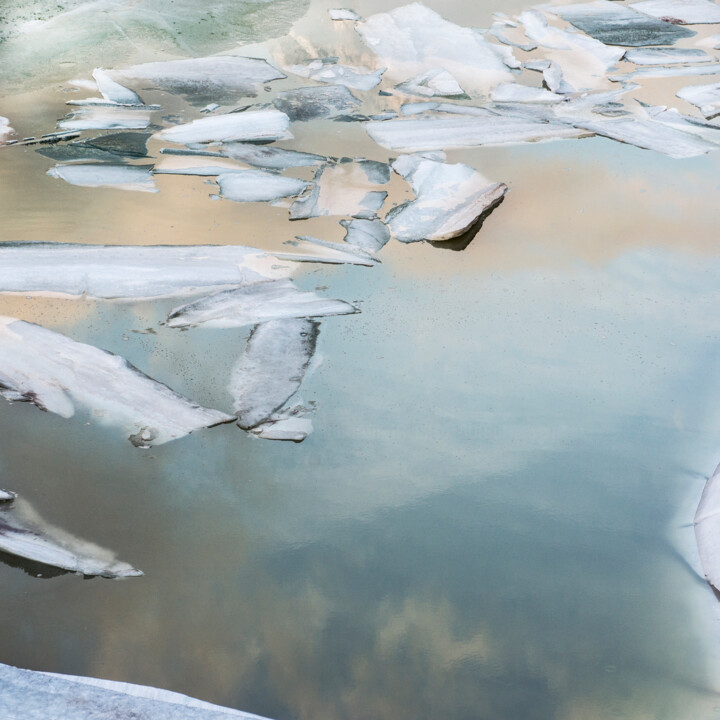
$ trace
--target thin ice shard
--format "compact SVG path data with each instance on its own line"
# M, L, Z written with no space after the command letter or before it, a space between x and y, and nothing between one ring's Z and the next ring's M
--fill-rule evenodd
M86 164L57 165L46 172L49 176L61 179L70 184L85 187L103 187L146 192L157 192L152 176L152 165L136 165L100 163L90 163Z
M107 578L136 577L144 574L126 563L118 561L113 552L78 538L44 521L29 503L21 499L13 499L12 502L3 502L0 506L0 552L35 563L86 576L99 576Z
M215 705L173 692L150 687L97 679L24 670L0 664L0 706L9 717L25 720L96 720L100 718L141 718L149 720L266 720L258 716Z
M665 21L677 24L709 24L720 23L720 8L715 3L708 0L645 0L629 5L632 9Z
M11 502L17 497L16 493L10 491L2 490L0 488L0 503L4 503Z
M239 427L249 431L272 422L272 418L284 408L286 404L299 388L315 351L319 332L319 323L305 319L289 319L272 321L257 325L250 335L245 351L233 371L228 390L234 399L234 407Z
M614 82L624 82L633 81L644 78L656 78L711 75L715 75L720 74L720 64L707 64L695 66L680 66L666 67L660 66L642 67L632 72L620 75L609 76L609 79Z
M354 264L362 265L371 267L380 262L378 259L372 256L365 251L355 246L334 242L311 236L296 236L296 241L286 241L286 243L297 247L300 242L306 247L308 244L320 246L340 255L352 258Z
M637 47L649 45L670 45L680 39L694 36L696 32L644 14L609 0L596 0L589 3L556 7L547 5L546 10L559 16L592 37L605 44Z
M176 156L170 155L157 163L153 171L154 174L192 175L201 176L214 176L238 172L248 172L247 168L221 156L208 161L207 157L188 155Z
M495 145L534 142L563 138L576 138L591 135L588 131L572 127L566 124L547 122L530 118L506 117L498 115L466 117L401 119L367 123L366 128L371 138L383 147L408 152L424 150L438 150L486 145Z
M443 163L417 156L402 156L393 165L393 169L410 183L416 195L416 199L392 209L385 220L393 236L402 242L431 241L446 241L459 237L472 229L500 203L508 189L504 183L490 183L479 173L467 165Z
M5 142L15 133L14 129L10 126L10 122L8 118L0 116L0 144Z
M273 102L276 108L284 113L293 121L306 121L321 118L333 118L353 111L361 104L358 100L344 85L330 85L323 87L318 86L299 88L278 93Z
M126 105L143 105L144 103L138 94L113 80L103 68L96 68L93 72L93 76L103 97L106 101Z
M235 328L279 319L317 317L352 314L358 312L357 308L343 301L323 298L314 293L301 291L289 280L278 280L250 284L240 288L220 292L174 309L169 313L166 324L170 327L181 328L200 326L214 328Z
M141 108L135 109L127 107L114 106L104 107L94 107L84 108L76 112L72 113L70 117L59 121L57 126L65 130L76 130L143 129L148 127L150 123L150 112Z
M705 485L694 519L695 533L701 564L707 581L716 591L720 593L720 465Z
M111 73L116 80L125 81L138 80L177 94L181 94L197 102L223 100L227 97L234 99L239 95L254 97L265 83L284 78L284 74L263 59L235 56L212 56L181 60L146 63L121 70L116 70Z
M310 187L311 183L301 180L287 177L259 170L242 170L228 174L220 174L217 179L222 197L238 202L269 202L288 197L296 197Z
M630 49L625 53L624 60L643 66L682 64L691 63L718 63L717 58L700 49L679 48L667 47L649 47L645 48Z
M558 103L563 101L563 96L542 88L538 88L512 83L502 83L493 90L490 97L493 102L498 103L513 103L517 102L526 103L553 104Z
M368 91L378 85L381 81L384 68L374 71L366 67L343 65L335 62L329 63L317 58L307 64L288 66L283 69L298 76L314 80L318 82L335 84L362 91Z
M318 165L327 161L326 157L314 154L295 151L276 147L247 144L236 142L223 143L220 149L222 154L251 166L276 170L283 170L293 167L304 167Z
M200 428L209 427L228 421L230 417L219 411L203 408L139 371L118 355L73 340L63 335L17 319L0 317L0 394L10 401L30 402L42 409L67 418L74 416L77 405L88 409L100 423L120 427L134 444L144 447L161 444L184 436Z
M186 124L176 126L162 130L157 136L162 140L184 144L235 141L259 141L266 142L293 137L289 132L289 118L285 113L274 110L257 110L240 113L234 113L198 119Z
M405 93L425 97L463 97L467 95L454 77L444 69L438 68L417 75L397 86L398 90Z
M684 88L677 92L677 97L683 99L699 108L701 113L707 118L712 118L720 114L720 83L712 83L714 84L689 86Z
M376 219L372 220L364 219L353 219L351 220L341 220L340 223L346 230L345 242L369 253L375 254L386 245L390 238L390 232L387 226L382 220Z

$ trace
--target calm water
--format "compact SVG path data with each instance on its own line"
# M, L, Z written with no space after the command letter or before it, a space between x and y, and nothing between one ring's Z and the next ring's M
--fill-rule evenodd
M322 321L318 366L301 388L303 400L316 403L315 432L301 445L258 441L230 424L143 452L81 413L68 421L21 404L0 406L0 485L21 493L52 523L107 547L147 574L122 583L65 576L44 580L0 564L0 661L26 668L102 677L167 688L281 720L448 718L455 720L696 720L720 716L720 615L715 597L693 572L694 543L690 521L705 478L720 456L720 283L718 154L681 162L601 139L449 153L512 189L465 252L390 243L378 268L306 267L298 284L362 304L362 314ZM210 188L202 178L158 177L159 195L73 187L43 174L52 163L27 147L0 154L1 240L115 243L239 243L277 249L298 231L340 241L344 232L328 218L289 226L285 209L209 201ZM156 325L178 301L126 304L0 297L0 313L29 320L123 355L144 371L204 404L228 410L225 383L248 333L199 329L180 332ZM40 84L36 67L24 93L9 89L0 106L21 136L50 131L65 109L64 84ZM295 147L316 152L388 159L358 125L318 122L297 128ZM427 3L457 22L487 27L491 4ZM79 52L65 78L109 62L98 48ZM316 2L295 12L297 34L318 23L329 3ZM196 118L198 111L168 96L146 94L169 111ZM352 6L365 15L388 5L368 0ZM148 44L134 47L133 58L159 52ZM406 197L399 181L393 187L391 201Z

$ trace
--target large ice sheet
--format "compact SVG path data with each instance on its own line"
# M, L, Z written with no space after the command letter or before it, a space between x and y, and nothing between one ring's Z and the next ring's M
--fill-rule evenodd
M373 71L367 67L343 65L335 62L331 63L325 62L321 59L316 59L306 64L287 66L285 70L299 76L320 82L341 85L363 91L367 91L377 86L381 81L384 68Z
M716 591L720 593L720 465L705 485L694 519L695 533L700 560L705 576L710 584Z
M141 108L137 109L119 106L99 106L84 108L72 113L69 117L58 122L58 127L67 130L77 130L142 129L147 128L150 123L150 112Z
M167 128L158 133L158 137L162 140L184 144L235 141L259 141L268 142L292 137L288 130L289 126L289 118L285 113L270 109L227 114L197 119L189 123Z
M486 117L439 117L401 119L367 123L366 128L371 138L380 145L391 149L409 152L424 150L437 150L485 145L496 145L543 141L552 139L585 137L593 133L564 124L544 122L529 118L507 117L497 115Z
M220 292L174 309L168 315L166 324L171 327L180 328L199 326L215 328L231 328L247 326L269 321L292 318L302 318L352 314L358 312L357 308L345 301L324 298L314 293L301 291L289 279L254 283L235 289Z
M44 521L31 505L22 499L12 499L12 502L0 502L0 551L31 562L87 576L99 576L109 578L132 577L144 574L126 563L118 561L114 553L89 542L80 539Z
M316 174L314 186L310 194L295 201L291 207L290 216L293 220L332 215L345 216L360 218L373 218L380 209L388 193L375 188L389 181L389 169L387 165L370 161L359 161L326 166L319 169Z
M402 242L431 241L444 241L459 237L475 226L501 202L508 189L504 183L491 183L471 167L463 164L448 164L415 156L402 156L393 165L393 169L410 183L416 195L416 199L395 208L389 212L386 221L393 236Z
M319 327L317 322L305 319L285 319L258 324L251 333L244 352L233 371L228 389L233 398L239 426L248 431L261 427L270 422L274 414L282 411L286 404L299 388L316 349Z
M701 113L707 118L712 118L720 114L720 83L711 83L713 84L688 86L677 92L677 97L683 99L699 108Z
M155 688L99 679L23 670L6 665L0 664L0 706L9 718L27 720L94 720L114 718L146 720L265 720L259 716L218 706L183 695Z
M157 192L152 176L152 165L137 165L98 163L88 163L85 164L57 165L46 172L49 176L61 179L70 184L85 187L106 187L127 190L149 192Z
M296 197L312 184L299 179L291 178L260 170L242 170L228 174L219 175L217 179L222 197L238 202L269 202L288 197Z
M694 36L696 32L636 11L611 0L596 0L589 3L560 6L545 6L548 11L558 15L592 37L608 45L632 46L661 45L670 45L680 39Z
M515 64L510 48L487 42L480 33L472 29L459 26L447 20L421 3L417 2L372 16L356 24L356 29L369 49L378 56L379 64L388 68L388 76L395 81L403 81L420 73L438 69L447 70L467 92L484 92L499 82L512 79L506 62Z
M630 5L632 9L654 17L663 20L676 24L707 24L720 23L720 7L710 0L644 0Z
M67 418L74 416L77 405L88 409L99 423L120 427L134 444L141 446L158 445L184 436L195 430L225 422L232 418L221 412L201 407L139 371L118 355L73 340L63 335L14 318L2 317L0 321L0 394L10 401L30 402L42 409Z
M142 81L171 92L184 95L201 102L240 96L255 96L263 84L286 77L283 73L263 59L231 55L226 55L147 63L120 70L116 70L111 73L115 79L123 81Z
M357 98L344 85L330 85L325 87L317 86L307 87L289 90L278 93L273 102L276 108L284 113L293 121L306 121L321 118L331 118L351 112L361 105Z

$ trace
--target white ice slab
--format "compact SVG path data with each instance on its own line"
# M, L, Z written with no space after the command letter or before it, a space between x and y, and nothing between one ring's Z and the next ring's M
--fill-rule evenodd
M384 67L374 71L366 67L345 65L336 63L326 63L318 59L303 65L295 65L284 67L287 72L319 82L341 85L346 87L363 91L367 91L377 86L381 81L384 71Z
M119 356L83 343L76 342L63 335L17 319L4 317L0 321L0 395L11 401L25 401L66 418L73 417L78 406L90 411L94 420L101 424L119 427L137 446L158 445L184 436L195 430L225 422L232 418L221 412L203 408L142 373Z
M385 219L393 236L402 242L431 241L446 241L460 236L468 231L501 202L508 189L503 183L491 183L473 168L463 164L448 164L415 156L402 156L393 165L393 169L410 183L417 198L392 210Z
M683 99L699 108L701 113L708 119L720 114L720 83L712 83L714 84L687 86L676 93L677 97Z
M289 132L289 119L286 114L277 110L252 110L241 113L234 113L197 119L189 123L165 129L156 135L162 140L181 144L236 141L271 141L293 137Z
M222 197L238 202L269 202L288 197L297 197L312 184L302 180L287 177L259 170L245 170L227 174L219 175L217 179Z
M520 102L525 103L554 104L564 101L562 95L540 88L526 86L515 83L501 83L492 92L490 97L493 102L504 103Z
M352 314L358 312L357 308L350 304L340 300L326 299L314 293L301 291L289 280L277 280L250 284L240 288L220 292L174 309L169 313L166 324L170 327L181 328L197 326L216 328L235 328L279 319L317 317Z
M499 82L512 79L506 62L515 63L510 48L487 42L479 32L451 23L419 2L414 3L372 16L356 25L356 29L369 49L377 56L379 65L388 67L388 78L397 81L403 81L420 73L440 69L448 71L467 92L484 92Z
M720 592L720 466L705 485L694 519L696 541L701 563L705 576L712 587Z
M249 431L268 422L273 415L282 409L299 388L315 351L319 330L319 323L305 319L287 319L258 324L249 337L244 353L233 370L228 389L234 400L233 406L238 418L238 426Z
M629 5L632 9L657 18L677 24L707 24L720 23L720 7L710 0L646 0Z
M717 58L700 49L690 48L658 47L630 48L625 54L624 59L637 65L646 66L697 63L717 62Z
M124 105L143 105L144 103L138 94L113 80L103 68L96 68L93 72L93 77L97 84L100 92L106 101L112 102Z
M73 113L70 117L59 121L57 126L65 130L94 130L117 129L145 129L150 123L150 111L142 109L135 109L119 106L99 106L85 108Z
M152 176L152 165L135 165L100 163L89 163L83 164L57 165L47 171L49 176L61 179L70 184L85 187L103 187L146 192L157 192Z
M642 67L632 72L628 73L608 76L612 82L626 82L644 79L691 76L715 75L720 73L720 63L716 64L709 64L694 66L676 66L670 67L658 66Z
M404 82L397 85L397 89L404 93L426 97L449 97L464 96L466 93L453 76L445 70L439 68L422 73Z
M144 574L126 563L118 561L114 553L89 542L80 539L44 521L28 502L21 499L13 499L11 503L3 502L0 506L0 551L27 560L63 570L88 576L100 576L108 578L136 577Z
M155 688L99 679L23 670L6 665L0 664L0 706L9 718L27 720L95 720L99 718L142 718L146 720L265 720L259 716L218 706L180 694Z

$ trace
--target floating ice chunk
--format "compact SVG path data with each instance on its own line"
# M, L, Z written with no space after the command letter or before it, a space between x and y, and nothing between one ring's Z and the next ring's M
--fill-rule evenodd
M490 95L493 102L501 103L516 102L531 103L552 104L564 101L562 95L557 94L541 88L530 87L513 83L502 83L495 88Z
M416 103L406 103L401 106L401 115L406 116L416 115L421 113L438 109L440 103L434 102L420 102Z
M452 75L444 69L434 69L416 76L398 85L397 89L405 93L427 97L432 97L439 96L443 97L466 96L465 92Z
M345 20L352 21L358 21L362 19L360 15L351 9L340 8L328 9L329 16L332 21L341 21Z
M315 177L315 184L310 194L295 201L290 210L290 216L292 220L331 215L342 215L360 218L373 218L383 205L388 192L372 189L376 186L387 183L389 179L389 169L386 164L369 161L357 161L357 162L328 166L319 169Z
M0 705L7 716L21 718L25 720L46 720L50 718L68 720L96 720L100 718L135 718L171 720L265 720L258 716L215 705L176 693L149 687L99 679L23 670L0 664Z
M398 82L419 73L440 69L449 72L467 92L483 92L499 82L511 79L506 61L512 62L512 52L509 47L500 46L487 42L479 32L453 24L418 2L375 15L356 25L356 29L367 46L378 56L380 64L388 68L388 76Z
M332 118L354 110L361 104L356 97L343 85L332 85L324 87L307 87L279 92L273 101L276 108L284 113L293 121L305 121L320 118Z
M358 312L357 308L343 301L323 298L314 293L301 291L288 279L249 284L242 287L220 292L174 309L168 315L166 324L170 327L179 328L198 326L214 328L233 328L256 324L272 320L315 317L352 314Z
M501 202L508 189L504 183L491 183L471 167L463 164L448 164L415 156L402 156L393 165L393 169L410 183L416 195L416 199L395 208L388 213L386 221L394 238L406 243L424 240L433 241L444 241L456 238L471 230Z
M8 118L0 116L0 143L5 142L14 133L14 129L10 126L10 122Z
M717 62L717 58L700 49L696 49L665 47L648 47L644 48L630 49L625 53L624 60L643 66L648 65L669 65L676 64Z
M0 488L0 503L5 503L12 502L17 497L16 493L10 491L2 490Z
M698 550L703 571L708 582L716 591L720 591L720 465L705 485L694 519L695 533Z
M694 117L681 114L677 109L653 106L644 107L645 112L649 118L655 121L693 135L696 135L715 145L720 147L720 126L709 123Z
M386 224L382 221L378 219L371 220L363 219L353 219L351 220L341 220L340 224L346 229L345 242L371 254L375 254L386 245L390 238L390 232Z
M660 66L642 67L632 72L628 73L608 76L612 82L625 82L645 78L657 78L691 76L710 75L720 74L720 64L708 64L696 66L682 66L666 67Z
M66 418L73 416L77 405L88 408L101 424L120 426L134 444L141 446L164 443L184 436L199 428L210 427L232 419L221 412L203 408L142 373L118 355L81 343L36 325L11 318L0 318L0 394L10 401L25 401Z
M708 0L646 0L631 4L630 8L662 20L676 24L711 24L720 22L720 8L715 3Z
M139 299L198 295L265 279L276 279L291 275L292 267L278 265L278 260L315 261L328 261L316 255L270 254L255 248L240 246L110 246L48 243L0 243L0 292L21 293L25 295L54 295L85 296L109 299Z
M252 166L277 170L283 170L293 167L304 167L318 165L327 161L326 157L314 154L301 152L274 147L232 142L221 145L222 154Z
M182 156L171 156L161 160L154 168L154 174L175 174L182 175L215 176L226 173L249 172L246 167L239 165L228 159L221 157L208 161L206 157Z
M102 163L90 163L87 164L57 165L46 172L48 175L64 180L70 184L85 187L105 187L146 192L157 192L152 176L152 165L144 165L140 166L120 164L115 165Z
M115 79L123 81L140 80L171 92L184 95L199 102L218 100L230 96L234 98L241 95L254 97L262 85L277 79L283 79L285 75L266 61L262 59L237 56L212 56L181 60L146 63L121 70L116 70L111 73Z
M66 130L98 130L121 129L146 129L150 123L150 112L144 109L114 106L96 107L85 108L73 113L70 117L59 121L57 126Z
M111 102L126 105L144 105L143 101L136 93L113 80L103 68L96 68L93 72L93 77L97 84L100 92L105 100Z
M436 150L484 145L494 145L533 142L562 138L575 138L587 136L591 133L564 124L540 121L529 118L507 117L492 115L485 117L479 115L471 117L398 119L381 122L369 122L366 126L367 132L373 140L382 146L390 149L411 152L422 150Z
M238 202L270 202L286 197L296 197L308 188L312 183L297 179L284 177L273 173L258 170L246 170L219 175L217 179L222 197Z
M91 543L82 540L44 521L28 502L12 497L12 503L1 502L0 507L0 552L47 566L73 573L110 578L131 577L141 576L143 573L126 563L118 561L114 553Z
M674 158L683 158L694 157L715 150L718 146L699 137L658 122L636 118L621 118L604 120L590 121L578 120L576 124L605 137L642 148L659 152Z
M699 108L701 113L707 118L713 118L720 113L720 83L712 83L714 84L689 86L682 89L676 93L677 97L683 99Z
M150 133L126 132L121 132L101 136L80 142L74 142L67 144L40 148L35 152L61 162L95 161L100 162L118 163L123 162L123 158L139 158L148 156L146 144L150 136Z
M234 400L233 408L237 415L238 426L246 430L250 430L266 423L281 409L299 389L309 364L315 352L319 330L319 323L305 319L285 319L259 324L252 331L243 354L233 370L228 389Z
M542 72L544 84L551 92L561 94L567 94L576 92L574 87L564 79L563 73L561 67L555 62L548 60L541 60L539 61L532 61L525 63L524 67L530 70Z
M184 144L193 143L221 142L238 140L247 141L264 141L268 142L292 137L288 130L290 121L286 114L277 110L257 110L202 118L189 123L164 129L157 135L162 140Z
M284 243L303 251L303 258L308 261L332 264L351 264L369 267L373 267L378 261L366 253L345 245L308 236L296 236L296 240L289 240Z
M608 45L618 45L635 47L649 45L670 45L680 39L695 36L695 32L633 10L628 7L609 0L596 0L589 3L561 6L545 6L547 11L557 15L592 37Z
M304 65L296 65L285 67L286 71L302 77L325 83L332 83L363 91L367 91L377 86L381 81L385 68L373 71L365 67L351 66L334 63L326 63L318 58Z
M312 420L304 415L306 408L294 408L288 411L282 411L271 415L268 421L252 429L253 434L263 439L283 441L302 442L313 430Z
M200 109L200 112L205 113L211 113L220 108L220 105L217 103L211 103L207 105Z

